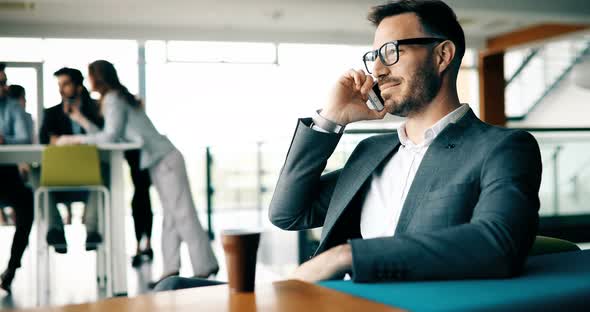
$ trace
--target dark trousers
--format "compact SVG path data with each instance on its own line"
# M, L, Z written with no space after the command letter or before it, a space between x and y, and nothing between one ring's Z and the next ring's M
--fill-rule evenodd
M11 250L11 255L7 269L15 270L21 266L21 258L28 244L30 231L33 223L34 213L33 192L23 181L16 165L2 165L0 168L0 201L2 205L11 206L15 212L16 230L13 239Z
M131 150L125 152L125 157L130 168L132 180L134 185L134 193L131 204L132 208L132 215L134 219L135 233L137 241L140 241L144 234L147 238L151 237L153 221L153 216L149 190L151 185L151 181L148 169L142 170L140 168L140 150Z

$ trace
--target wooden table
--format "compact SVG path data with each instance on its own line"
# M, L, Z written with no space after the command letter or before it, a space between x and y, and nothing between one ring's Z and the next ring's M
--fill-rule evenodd
M276 311L311 312L315 311L362 312L384 312L403 311L388 306L349 295L313 284L292 280L257 286L255 293L230 293L227 285L205 287L158 293L130 298L113 298L94 303L56 307L41 308L21 311L42 312L116 311L127 312L176 311L198 312L203 311Z
M136 143L109 143L98 145L101 161L108 163L110 168L110 185L106 185L110 192L111 202L111 215L109 219L110 223L112 241L111 254L113 266L113 293L121 295L127 295L127 278L126 274L127 260L127 256L125 252L125 240L120 238L125 238L125 207L128 207L124 200L124 177L123 173L124 157L124 151L132 149L136 149L141 146ZM45 145L2 145L0 148L0 164L16 164L21 162L34 163L40 163Z

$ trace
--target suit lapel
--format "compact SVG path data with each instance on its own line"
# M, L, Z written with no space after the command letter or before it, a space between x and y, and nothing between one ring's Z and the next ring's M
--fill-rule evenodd
M64 105L62 101L56 108L56 118L55 122L57 123L56 127L57 129L61 129L61 131L60 135L69 135L73 134L73 129L72 127L70 118L68 116L64 111Z
M315 252L321 252L325 248L326 240L336 222L347 208L354 197L371 175L384 160L389 159L391 155L400 145L396 131L391 135L376 137L373 142L367 143L367 147L356 155L351 155L339 178L338 183L334 191L335 196L332 200L326 218L319 246ZM473 124L477 118L470 109L457 123L448 125L432 143L421 163L405 201L396 230L396 234L405 232L415 210L420 204L424 196L431 188L431 176L436 174L440 165L456 161L456 153L460 151L463 144L467 128Z
M362 186L376 169L399 145L399 140L396 132L390 135L373 138L373 142L367 143L367 147L364 150L352 155L340 176L333 194L338 194L332 199L324 225L324 230L322 233L321 241L323 242L338 219L349 205L351 201Z
M457 123L451 123L437 136L428 149L421 163L413 181L404 203L395 233L397 234L405 232L410 221L415 211L420 205L424 197L430 190L432 186L432 176L436 175L440 167L454 162L458 159L457 153L460 153L464 142L467 127L472 124L473 120L476 117L470 109L464 117L460 119Z

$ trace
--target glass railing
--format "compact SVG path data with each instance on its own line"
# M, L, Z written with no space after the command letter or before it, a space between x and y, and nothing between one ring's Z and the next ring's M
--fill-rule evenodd
M223 147L209 147L211 161L210 170L210 203L211 233L227 226L272 228L268 219L268 209L277 180L291 141L289 137L279 141L247 143ZM541 221L540 234L559 237L580 242L590 239L589 235L582 235L590 226L590 128L586 129L524 129L535 135L540 147L543 165L542 181L539 195L541 203L540 209ZM292 257L285 254L297 249L299 262L308 258L315 250L322 229L316 229L297 233L273 232L273 236L282 235L280 245L285 246L284 251L278 253L272 248L262 248L266 251L261 258L262 262L273 264L293 261ZM356 130L344 135L324 170L328 172L342 167L358 143L365 138L380 133L392 132L390 130Z
M212 162L211 168L212 208L213 212L227 212L243 210L255 211L261 215L256 221L263 225L266 221L266 213L283 163L291 140L286 140L271 142L246 143L229 147L210 147ZM590 129L525 129L536 137L541 150L543 165L542 183L539 196L541 200L540 214L545 216L580 214L590 214ZM330 159L326 168L326 172L334 170L342 167L358 143L363 139L375 134L375 130L357 130L344 136Z
M543 165L543 177L539 195L541 200L540 215L545 216L552 216L586 214L590 214L590 129L573 129L557 131L550 129L545 130L539 129L529 131L537 138L541 150Z

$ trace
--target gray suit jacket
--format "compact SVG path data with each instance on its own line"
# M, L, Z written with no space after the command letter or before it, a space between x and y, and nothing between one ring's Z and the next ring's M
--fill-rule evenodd
M520 271L536 234L538 225L539 191L542 168L538 143L529 133L518 130L495 127L482 122L469 110L463 118L443 130L432 143L424 157L406 198L394 237L362 239L360 233L360 217L362 201L373 172L396 152L400 145L397 133L374 136L360 142L342 169L322 175L328 159L339 142L340 135L315 131L309 127L311 119L300 119L271 202L269 216L272 223L285 230L300 230L324 226L317 254L336 245L349 242L352 248L353 258L352 279L357 282L372 282L394 280L501 278L512 276Z

